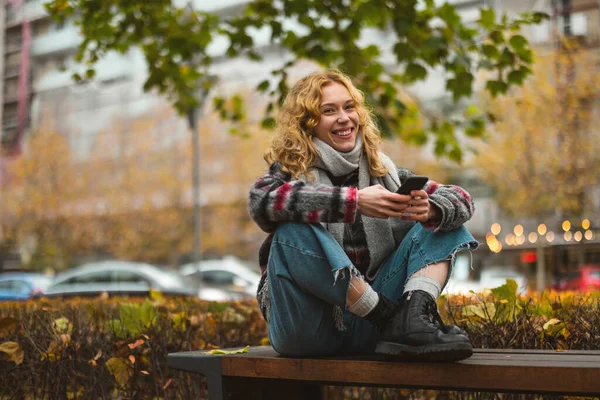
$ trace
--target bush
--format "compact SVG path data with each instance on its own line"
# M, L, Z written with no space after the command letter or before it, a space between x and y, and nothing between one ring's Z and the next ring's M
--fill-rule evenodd
M440 312L446 321L452 321L465 329L468 333L475 348L553 349L560 350L597 350L600 342L600 291L590 293L545 291L541 293L532 293L527 296L517 296L517 283L509 279L506 284L482 294L474 294L470 296L442 296L439 300Z
M60 300L44 299L19 303L0 303L0 398L128 398L135 399L158 398L206 398L205 384L197 375L169 370L166 365L166 354L173 352L267 344L267 328L254 301L228 304L204 302L192 299L163 298L159 293L152 293L149 299L108 298ZM534 293L526 297L518 297L516 283L509 281L504 285L485 293L468 296L442 296L438 302L443 319L456 323L468 331L475 348L590 349L597 349L600 342L600 292L586 293ZM364 388L354 389L330 388L329 399L337 393L344 398L350 389L372 397L378 394L387 398L423 398L425 392L417 391L409 395L405 391ZM458 393L446 393L447 398L462 398Z
M202 398L206 385L196 375L168 370L166 363L167 354L173 352L260 344L267 334L266 327L255 302L225 304L204 302L192 299L163 298L159 293L153 293L149 299L112 298L59 300L55 299L0 304L0 353L4 353L0 360L0 398L127 398L136 399L159 398Z

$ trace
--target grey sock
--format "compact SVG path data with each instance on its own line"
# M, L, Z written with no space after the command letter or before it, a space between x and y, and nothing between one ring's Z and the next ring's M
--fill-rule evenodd
M347 308L350 312L361 317L363 317L371 312L377 305L379 301L379 297L377 293L370 287L372 286L367 286L365 290L359 299L353 304Z
M403 294L411 291L418 290L422 290L428 293L436 300L440 295L442 290L441 286L437 280L423 275L413 275L408 281L405 286Z

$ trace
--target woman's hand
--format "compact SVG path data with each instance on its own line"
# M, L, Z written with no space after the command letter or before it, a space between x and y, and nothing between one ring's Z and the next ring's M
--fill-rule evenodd
M404 220L412 220L420 222L425 222L435 217L437 207L432 207L427 194L424 190L412 190L409 196L403 196L406 200L407 207L401 218Z
M425 222L431 219L439 219L440 213L437 207L431 205L427 193L423 190L413 190L410 195L402 195L391 192L380 185L373 185L358 191L358 209L360 213L366 216L386 219L390 217L398 217L404 220L413 220L421 222Z
M409 196L403 196L389 191L381 185L375 185L364 188L358 191L358 209L361 214L366 216L385 219L392 217L401 217L404 212L408 207L406 203L402 201L402 197L409 198Z

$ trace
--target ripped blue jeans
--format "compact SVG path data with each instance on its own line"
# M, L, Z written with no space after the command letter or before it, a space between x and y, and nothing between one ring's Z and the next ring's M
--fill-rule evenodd
M364 319L346 311L347 294L350 280L352 264L340 245L321 224L285 223L279 226L274 236L269 256L267 281L270 300L269 321L269 340L278 353L289 356L318 356L367 353L373 352L379 336L373 325ZM477 248L477 243L467 229L463 227L451 232L433 232L424 228L418 222L407 234L395 251L383 262L375 279L371 284L374 290L395 301L401 297L407 278L425 266L450 258L452 266L456 253L461 250L471 250Z

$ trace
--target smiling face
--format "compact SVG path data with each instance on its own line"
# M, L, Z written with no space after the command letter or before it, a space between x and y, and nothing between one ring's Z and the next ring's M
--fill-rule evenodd
M314 129L314 135L323 141L339 152L349 152L354 148L359 125L359 116L355 108L354 100L345 86L336 82L328 84L321 87L321 101L319 106L320 118L318 123Z

